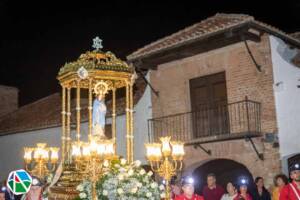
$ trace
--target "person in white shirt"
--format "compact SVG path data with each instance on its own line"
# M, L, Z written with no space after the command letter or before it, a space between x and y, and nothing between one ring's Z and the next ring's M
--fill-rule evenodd
M237 190L235 186L230 182L228 182L227 184L226 191L227 189L227 193L222 196L221 200L233 200L237 195Z

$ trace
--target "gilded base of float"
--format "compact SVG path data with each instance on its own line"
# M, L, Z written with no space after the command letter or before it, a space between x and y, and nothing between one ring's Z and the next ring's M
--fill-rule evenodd
M79 193L76 189L77 185L78 186L82 180L80 173L76 169L74 165L66 165L63 171L61 176L55 185L50 188L49 190L49 194L48 199L51 200L69 200L74 199L78 197Z

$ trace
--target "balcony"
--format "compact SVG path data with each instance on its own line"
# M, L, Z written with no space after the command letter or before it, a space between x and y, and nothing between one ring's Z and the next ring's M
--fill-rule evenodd
M185 144L207 143L211 142L229 140L253 137L257 137L261 135L261 105L259 102L248 100L246 96L245 100L224 105L213 106L208 106L204 105L198 110L185 113L182 113L150 119L148 121L148 128L149 140L152 142L157 142L159 138L170 134L174 140L179 140L185 142Z

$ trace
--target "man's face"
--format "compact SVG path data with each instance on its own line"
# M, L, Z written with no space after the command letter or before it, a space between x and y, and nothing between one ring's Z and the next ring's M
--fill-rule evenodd
M194 186L191 184L187 184L183 186L182 189L184 193L185 196L191 197L194 193Z
M293 171L292 171L290 175L291 179L295 181L300 182L300 170L295 170Z
M0 200L5 200L5 193L0 193Z
M215 186L216 182L216 181L215 177L211 176L210 176L208 177L207 178L207 185L210 187Z

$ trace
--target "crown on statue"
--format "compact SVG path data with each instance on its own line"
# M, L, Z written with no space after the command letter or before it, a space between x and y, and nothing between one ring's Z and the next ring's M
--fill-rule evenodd
M107 83L103 81L99 81L94 87L94 92L97 96L101 95L101 96L105 95L108 91L109 87L108 89L108 85Z

